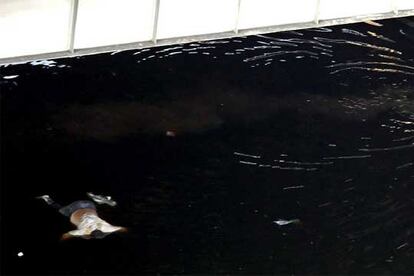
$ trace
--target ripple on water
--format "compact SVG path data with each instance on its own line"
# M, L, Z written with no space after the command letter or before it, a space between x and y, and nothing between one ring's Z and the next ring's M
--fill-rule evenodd
M183 270L198 273L200 266L219 273L234 273L241 262L245 271L252 274L309 273L374 273L405 274L412 268L414 228L412 212L414 205L414 124L413 83L414 67L412 43L406 44L409 28L398 21L384 21L383 25L396 31L390 31L375 22L345 26L304 30L128 51L70 60L36 61L22 67L2 67L0 84L7 130L2 135L10 149L16 149L13 162L8 162L15 172L28 171L6 181L7 190L20 189L22 183L40 181L39 187L55 190L57 175L66 175L61 181L79 190L95 181L96 186L116 195L123 212L119 217L132 226L122 249L112 256L110 251L89 255L90 250L77 250L76 254L88 254L75 269L83 270L84 263L93 266L109 256L114 269L121 271L172 273ZM42 273L46 267L41 259L25 253L25 259L37 260ZM9 236L8 245L21 242L24 235ZM146 254L145 258L138 258L137 248ZM33 91L43 96L38 101ZM275 222L281 221L282 227L275 227ZM23 114L21 106L28 106ZM22 91L18 83L25 84Z

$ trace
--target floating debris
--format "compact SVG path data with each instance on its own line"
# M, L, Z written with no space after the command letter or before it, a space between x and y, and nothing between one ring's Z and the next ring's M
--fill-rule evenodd
M365 20L364 23L365 23L372 26L380 27L384 26L380 23L376 22L372 20Z
M18 75L11 75L7 76L3 76L3 79L7 80L14 79L20 76Z
M49 195L44 195L36 197L36 199L40 199L44 200L47 204L49 204L53 203L53 201L50 197Z
M283 226L291 224L299 224L302 222L298 219L285 220L283 219L279 219L275 221L272 222L280 226Z
M52 67L56 66L56 62L52 60L38 60L30 62L31 65L36 66L41 66Z
M165 134L166 136L171 137L175 137L176 136L176 132L171 130L167 130Z
M397 250L401 249L409 244L407 243L405 243L401 245L396 248Z
M125 50L116 50L118 51L114 51L109 55L115 55L124 51Z
M112 200L111 196L109 196L97 195L90 192L88 192L87 195L94 201L99 204L106 204L113 207L117 205L117 202L113 200Z

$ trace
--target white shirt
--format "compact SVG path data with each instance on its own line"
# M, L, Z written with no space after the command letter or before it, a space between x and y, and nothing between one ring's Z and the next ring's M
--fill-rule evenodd
M104 233L111 233L122 229L122 227L116 226L111 225L94 214L86 213L80 218L80 222L77 227L79 229L71 231L67 233L73 236L82 236L89 235L95 230L99 230L103 232Z

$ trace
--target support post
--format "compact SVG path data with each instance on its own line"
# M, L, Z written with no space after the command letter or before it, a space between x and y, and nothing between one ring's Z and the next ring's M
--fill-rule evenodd
M241 2L243 0L238 0L238 4L237 8L236 19L234 31L235 34L238 34L239 30L239 20L240 16Z
M153 28L152 41L155 45L157 41L158 23L159 18L160 2L162 0L155 0L155 9L154 13Z
M70 53L74 53L74 47L75 37L77 18L78 12L79 0L73 0L72 5L72 13L70 27L70 36L69 49Z
M319 24L320 10L320 1L322 0L317 0L316 5L314 20L315 25L316 24Z
M397 1L395 0L391 0L392 9L395 15L398 15L399 12L398 9Z

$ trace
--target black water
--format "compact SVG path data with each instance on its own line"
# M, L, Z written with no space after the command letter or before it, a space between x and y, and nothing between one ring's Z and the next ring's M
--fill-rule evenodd
M0 67L1 120L1 274L138 274L142 273L207 274L414 274L414 36L413 19L381 21L382 27L365 23L167 47L11 66ZM68 221L35 197L47 193L62 204L86 197L88 191L113 196L119 207L98 207L103 218L114 224L128 227L129 233L114 234L102 240L78 240L60 241L60 236L73 228ZM280 219L299 219L300 223L280 226L273 222Z

